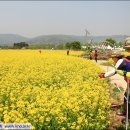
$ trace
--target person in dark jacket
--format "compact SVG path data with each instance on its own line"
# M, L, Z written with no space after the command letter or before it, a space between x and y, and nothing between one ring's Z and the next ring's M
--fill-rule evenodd
M69 55L69 49L67 49L67 55Z
M130 83L127 77L126 78L126 73L129 72L130 72L130 56L117 55L113 55L115 56L112 56L112 58L116 64L115 67L116 68L112 68L114 69L110 71L105 73L100 73L99 76L100 78L104 78L112 76L116 74L117 73L116 70L122 70L124 73L124 79L130 86ZM129 94L129 100L130 98L130 90L129 93L127 93L127 89L124 94L124 95L123 111L122 112L118 112L117 115L125 116L126 114L127 107L126 106L126 98L124 98L128 96L126 95ZM126 50L126 51L130 53L130 38L128 38L125 40L124 47ZM129 103L128 110L128 115L129 113L128 117L130 120L130 105ZM129 101L130 103L130 100Z

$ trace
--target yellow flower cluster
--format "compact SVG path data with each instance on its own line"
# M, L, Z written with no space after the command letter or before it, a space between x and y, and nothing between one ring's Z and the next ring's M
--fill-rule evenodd
M102 72L98 65L95 64L95 62L80 58L69 55L69 56L66 55L66 51L46 50L42 50L41 55L38 50L1 50L0 53L0 103L0 117L1 123L31 123L34 129L38 130L43 129L59 129L63 130L68 129L76 130L85 129L93 129L102 130L108 125L109 121L108 117L110 104L109 101L109 96L107 80L98 78L98 73Z

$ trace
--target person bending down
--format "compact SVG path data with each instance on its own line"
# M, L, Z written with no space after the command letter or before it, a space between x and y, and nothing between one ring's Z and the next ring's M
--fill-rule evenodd
M112 76L116 74L117 73L116 70L122 70L124 73L124 80L127 82L128 81L126 75L127 72L130 72L130 56L123 57L125 56L121 55L114 55L116 56L112 56L112 58L116 64L115 66L116 67L111 70L111 71L104 73L100 73L99 76L100 78L104 78ZM127 97L127 89L124 94L124 99L123 107L123 111L116 114L123 116L121 115L126 115L126 107L127 109L126 104L126 99L125 97ZM127 38L125 41L124 47L129 54L130 52L130 38ZM129 103L128 109L128 113L129 113L128 117L130 120L130 105ZM129 100L130 98L130 90L129 92ZM129 84L130 86L130 81Z

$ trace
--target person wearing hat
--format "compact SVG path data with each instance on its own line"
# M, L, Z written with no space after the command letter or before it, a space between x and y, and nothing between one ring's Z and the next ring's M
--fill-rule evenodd
M114 61L116 63L115 68L112 69L112 70L105 73L100 73L99 76L100 78L104 78L112 76L116 74L116 70L122 70L123 72L130 72L130 55L125 57L124 55L112 55L111 57ZM128 52L130 53L130 37L128 38L126 38L124 44L124 49ZM123 110L122 112L118 112L117 115L125 116L126 114L126 100L124 97ZM129 110L128 114L129 113L128 117L130 120L130 105L129 103L128 112ZM124 74L124 79L127 83L127 78L125 73ZM127 91L126 89L124 96L125 97L127 97ZM130 91L129 93L129 98L130 96Z

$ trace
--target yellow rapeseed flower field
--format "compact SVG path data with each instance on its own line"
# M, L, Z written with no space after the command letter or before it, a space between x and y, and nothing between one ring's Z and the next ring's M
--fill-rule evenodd
M108 116L110 103L109 102L109 96L107 80L98 78L98 73L103 72L96 63L92 61L74 56L74 55L78 55L82 52L74 51L68 56L66 55L66 51L50 50L42 50L41 55L38 50L0 50L0 111L0 115L1 123L31 123L33 129L40 130L45 129L52 129L64 130L69 129L76 130L83 130L92 129L101 130L105 128L109 124L109 120Z

